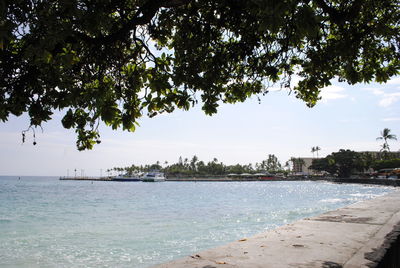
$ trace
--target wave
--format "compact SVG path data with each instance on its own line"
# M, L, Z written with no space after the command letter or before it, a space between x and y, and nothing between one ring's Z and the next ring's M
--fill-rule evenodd
M348 201L348 199L340 198L334 198L330 199L326 199L320 200L320 202L325 203L337 203L344 202Z

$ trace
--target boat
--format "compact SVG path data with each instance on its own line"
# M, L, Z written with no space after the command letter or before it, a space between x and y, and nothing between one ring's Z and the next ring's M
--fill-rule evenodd
M123 175L119 175L112 178L112 181L141 181L141 178L137 175L121 174Z
M160 182L165 181L165 177L163 173L159 172L147 172L149 173L145 173L143 177L140 179L144 182Z

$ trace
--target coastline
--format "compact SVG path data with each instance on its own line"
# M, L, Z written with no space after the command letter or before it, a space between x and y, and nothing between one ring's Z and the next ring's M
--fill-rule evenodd
M399 249L400 217L400 190L388 194L332 211L327 212L315 217L307 218L298 221L251 237L242 239L219 247L195 253L189 256L166 263L153 266L153 268L217 267L344 267L348 268L363 267L375 267L383 263L387 264L400 262L400 257L397 253Z
M308 177L300 176L284 178L282 177L270 177L261 179L257 177L237 177L215 176L204 176L202 177L170 177L166 178L166 181L183 182L238 182L245 181L243 182L254 181L262 181L266 182L271 181L320 181L336 183L344 183L367 184L373 185L396 186L400 186L400 180L389 179L367 178L347 178L325 177ZM60 177L59 180L72 180L95 181L118 181L110 177Z
M167 181L182 181L198 182L202 181L207 182L207 181L212 182L228 182L233 181L237 182L244 181L317 181L337 183L343 183L366 184L374 185L393 186L400 186L400 180L387 179L369 178L347 178L325 177L313 177L296 176L292 177L285 178L281 177L274 177L266 179L250 178L243 178L231 177L233 178L225 177L204 177L182 178L176 177L168 178Z

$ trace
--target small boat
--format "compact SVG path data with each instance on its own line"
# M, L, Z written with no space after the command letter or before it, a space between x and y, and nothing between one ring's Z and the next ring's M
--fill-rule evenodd
M138 175L134 175L124 174L123 175L119 175L112 178L112 181L141 181L141 179Z
M140 179L144 182L160 182L165 181L165 177L163 173L159 172L147 172L149 173L145 173L143 177Z

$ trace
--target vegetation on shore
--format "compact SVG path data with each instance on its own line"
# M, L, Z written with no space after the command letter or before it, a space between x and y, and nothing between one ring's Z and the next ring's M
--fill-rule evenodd
M390 168L400 168L400 158L396 158L399 154L392 154L388 152L383 152L376 154L369 152L357 152L350 150L344 150L342 149L337 152L334 152L323 158L313 160L312 165L308 168L318 171L323 171L333 175L345 178L356 173L372 173L381 169Z
M381 136L377 137L376 140L382 140L384 141L382 145L381 146L381 151L384 152L390 152L390 148L388 142L390 140L397 140L397 139L396 135L392 134L391 135L391 130L387 128L384 128L382 132L381 130Z
M311 166L309 168L316 171L321 171L344 178L349 177L351 174L365 172L363 173L376 171L387 168L400 168L400 162L399 153L391 153L388 141L397 139L396 135L392 134L390 128L385 128L380 132L380 136L375 139L384 141L379 152L357 152L350 150L346 150L342 149L337 152L334 152L324 158L318 159L314 159ZM318 152L319 147L312 147L311 153Z
M292 158L282 165L274 154L270 154L267 159L255 164L243 164L227 165L215 158L211 161L206 162L199 160L197 156L193 156L191 159L179 157L178 162L170 164L166 161L162 165L159 160L156 163L148 165L133 165L126 167L115 167L107 170L108 173L112 172L132 174L154 170L162 171L171 176L175 176L179 177L186 176L218 176L234 174L276 174L287 175L295 172L292 169L294 165L300 166L305 164L303 158ZM332 153L326 157L313 159L312 164L309 168L322 174L328 174L335 176L346 178L355 173L371 173L378 170L386 168L395 168L400 167L400 158L395 158L381 159L379 155L367 152L358 152L342 149L337 152Z
M115 167L107 170L108 174L113 171L120 173L124 173L131 174L139 172L145 172L153 170L157 170L162 171L169 175L176 176L201 176L239 174L285 174L296 173L300 166L300 170L306 165L304 158L299 158L291 157L283 166L274 154L269 154L267 158L259 163L251 164L243 164L227 165L215 158L211 161L207 162L202 161L195 154L191 159L179 157L178 163L169 164L166 160L162 166L160 161L150 165L132 165L128 167ZM390 129L385 128L377 139L384 141L379 152L357 152L347 149L342 149L337 152L333 152L325 157L319 158L317 153L322 149L318 146L310 148L313 156L312 164L307 168L314 171L335 176L346 178L355 173L371 173L378 170L388 168L400 168L400 153L390 151L388 140L397 140L396 135L392 134ZM315 151L318 157L314 158Z
M206 162L201 160L195 155L191 158L192 159L179 157L178 162L170 164L166 161L164 162L162 166L160 161L149 165L132 165L128 167L117 167L107 170L108 172L115 171L115 172L132 174L138 172L144 172L154 170L159 170L164 172L169 175L178 176L195 176L218 175L238 174L273 173L273 174L280 173L287 173L288 163L286 163L283 167L275 155L269 154L267 159L255 164L243 164L227 165L215 158L211 161Z

